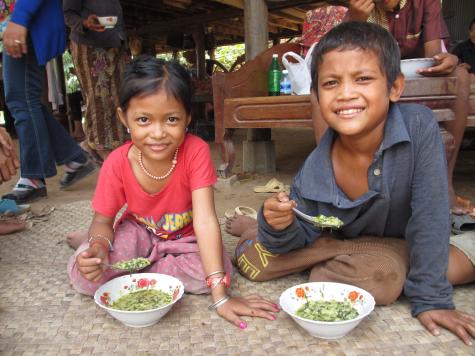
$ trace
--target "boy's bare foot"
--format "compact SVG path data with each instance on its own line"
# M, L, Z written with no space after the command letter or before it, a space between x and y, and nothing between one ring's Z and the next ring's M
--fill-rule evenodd
M467 215L475 216L475 207L474 207L469 199L466 199L456 195L454 190L453 189L449 189L449 195L451 211L453 214L458 215L469 214Z
M235 214L233 217L226 219L225 227L225 231L230 234L236 236L240 237L244 231L248 230L248 229L257 227L257 221L249 216Z
M4 235L8 234L25 229L26 225L26 221L23 220L19 218L12 218L10 219L0 220L0 235Z
M87 230L83 230L81 231L74 231L68 234L67 237L67 242L69 246L75 250L85 241L88 239L88 232Z

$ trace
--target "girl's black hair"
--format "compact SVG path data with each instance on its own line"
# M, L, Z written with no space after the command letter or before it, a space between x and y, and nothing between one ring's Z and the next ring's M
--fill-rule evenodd
M191 112L191 105L192 91L191 78L187 70L176 61L167 61L148 55L143 55L137 57L127 65L122 81L119 94L119 103L122 110L127 111L130 100L135 97L145 96L153 94L160 90L164 90L168 95L172 95L175 99L183 104L183 105L188 116Z
M475 23L475 16L470 22L468 29L471 30L472 27Z
M318 67L323 61L323 56L327 53L334 50L340 51L357 49L374 52L379 58L380 70L385 73L389 90L391 88L397 76L401 73L400 66L400 51L397 42L389 32L379 25L365 22L345 22L330 30L322 39L315 48L312 58L311 66L312 88L317 94L318 80Z

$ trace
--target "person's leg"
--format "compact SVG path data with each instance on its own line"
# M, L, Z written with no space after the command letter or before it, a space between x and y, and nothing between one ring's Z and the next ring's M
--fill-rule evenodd
M475 231L469 231L462 234L451 236L450 240L449 263L448 262L447 278L452 285L459 285L469 283L475 281Z
M118 106L118 93L121 77L125 69L126 57L123 50L114 48L108 49L90 47L71 42L71 52L81 87L82 92L86 102L85 124L86 142L90 148L95 151L103 160L114 149L122 144L126 139L126 133L125 129L116 116L116 109Z
M73 231L69 233L68 234L66 239L69 246L75 250L79 248L80 245L86 241L87 241L88 237L88 230L79 230L77 231Z
M82 142L85 138L85 134L83 130L82 123L82 108L81 110L82 95L80 91L75 91L75 92L68 94L68 114L74 125L72 135L74 139L78 142Z
M1 219L0 222L0 235L4 235L23 230L26 228L26 221L20 218L16 217L12 217L12 218L5 219Z
M311 271L309 280L317 282L336 282L354 285L366 290L374 296L377 305L387 305L393 303L402 293L409 265L406 243L403 239L374 237L362 237L355 239L342 241L339 247L339 255L333 258L318 264Z
M453 152L448 159L448 169L449 195L451 207L453 212L458 214L467 213L467 208L457 203L457 199L453 183L453 175L460 147L463 137L466 125L469 108L470 82L470 75L466 69L458 66L455 71L456 79L456 97L453 109L455 116L455 120L443 122L443 124L446 130L450 132L453 136Z
M33 47L30 42L28 52L17 60L4 52L3 67L6 102L14 118L20 144L21 178L13 191L5 196L21 204L30 202L40 197L46 196L46 188L44 184L44 178L56 175L56 164L76 162L76 166L70 170L75 171L82 171L83 165L87 162L87 158L79 147L70 136L64 128L41 102L41 97L45 72L44 66L38 65Z
M236 236L240 236L240 239L236 247L234 259L240 273L245 277L254 281L265 281L303 271L312 267L319 263L330 259L344 252L345 241L336 239L327 234L317 239L313 244L302 249L292 251L285 254L277 254L269 252L257 239L257 224L255 220L251 222L249 217L239 217L227 220L231 223L226 227L228 232L232 233ZM241 229L244 224L246 229Z
M170 275L175 277L184 283L185 292L189 293L198 294L210 293L210 290L206 284L205 278L206 276L203 267L195 235L175 240L168 241L157 238L152 238L154 246L152 251L149 257L152 262L152 264L148 271ZM230 259L225 252L223 246L223 258L224 270L231 275L233 274L233 267Z

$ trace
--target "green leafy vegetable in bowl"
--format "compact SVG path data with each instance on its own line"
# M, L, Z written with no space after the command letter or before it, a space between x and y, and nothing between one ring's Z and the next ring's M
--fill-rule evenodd
M308 301L301 307L297 310L296 315L306 319L329 322L349 320L356 318L359 314L357 310L347 301L342 302L333 300L327 301L320 300L318 301Z
M129 311L142 311L154 309L164 306L172 302L172 295L159 290L153 289L146 289L129 293L119 298L110 305L111 308L120 310Z
M122 261L118 262L112 265L112 268L119 270L132 271L137 271L143 269L151 264L151 261L146 258L141 257L133 259L124 261Z

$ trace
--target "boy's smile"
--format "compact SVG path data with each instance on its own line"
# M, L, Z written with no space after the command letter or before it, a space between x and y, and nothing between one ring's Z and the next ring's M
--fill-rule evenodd
M332 50L325 54L321 63L318 68L318 89L320 109L323 117L329 126L338 132L342 136L350 136L355 138L368 136L376 133L382 137L385 122L389 108L390 101L396 101L400 96L393 96L393 88L389 94L387 79L380 66L379 57L372 51L367 51L359 49L349 49L347 50Z

